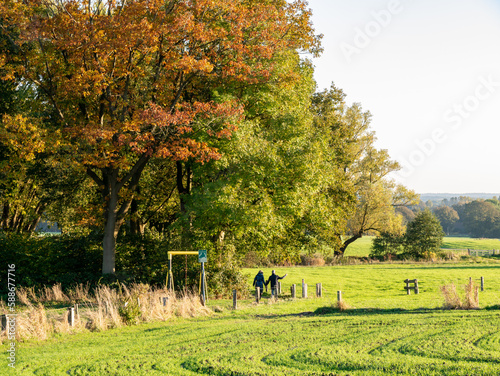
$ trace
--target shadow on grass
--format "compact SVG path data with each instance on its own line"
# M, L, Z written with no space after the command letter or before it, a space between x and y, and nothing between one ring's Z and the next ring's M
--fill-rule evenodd
M493 306L489 306L482 309L473 309L469 310L463 309L451 310L440 307L432 308L421 308L413 309L395 308L391 309L371 308L351 308L340 311L338 307L332 306L326 306L317 308L315 311L311 311L289 314L280 314L258 315L255 318L267 319L271 319L289 317L297 317L320 316L330 315L353 316L393 315L406 315L425 314L441 312L459 311L463 312L465 311L498 310L500 309L500 305L495 305Z

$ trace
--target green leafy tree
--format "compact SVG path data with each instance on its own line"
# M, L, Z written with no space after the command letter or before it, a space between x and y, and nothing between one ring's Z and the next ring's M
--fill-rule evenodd
M446 234L450 234L452 232L456 222L460 219L458 214L456 210L451 207L447 206L440 206L442 207L434 208L433 212L439 220Z
M399 232L402 227L402 217L395 212L396 207L412 204L418 198L415 193L399 185L394 184L388 177L390 173L400 168L397 162L391 160L386 150L379 150L374 147L375 135L370 129L371 113L362 110L360 104L346 105L344 92L333 85L330 89L316 94L313 98L313 108L316 126L327 135L329 149L327 154L331 160L325 171L333 176L337 184L333 184L328 191L331 195L331 200L336 203L337 213L345 218L342 226L331 227L331 231L336 233L338 246L335 254L343 255L348 246L368 232Z
M370 256L373 257L387 257L390 255L396 256L404 252L404 234L398 233L381 232L373 241Z
M417 214L415 218L412 222L408 223L405 238L406 254L414 258L421 258L430 257L432 252L437 252L441 246L444 234L443 230L439 221L431 211L427 209Z
M460 218L465 230L474 237L491 237L500 236L498 229L500 226L500 208L494 204L490 202L479 200L475 200L459 207L460 213Z

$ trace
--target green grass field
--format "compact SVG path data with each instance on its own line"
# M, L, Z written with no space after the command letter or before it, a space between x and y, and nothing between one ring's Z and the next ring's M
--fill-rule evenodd
M485 250L500 249L500 239L478 239L466 237L444 237L442 247L444 249L458 249L465 250L469 249L474 250ZM374 236L364 236L353 243L346 249L346 256L366 257L370 254L370 250Z
M101 332L64 335L41 342L18 343L16 370L9 369L5 357L0 363L1 375L225 375L360 375L500 375L500 310L496 305L500 304L500 263L495 260L477 259L477 263L417 264L373 264L346 266L278 268L278 275L289 274L282 282L285 296L273 303L266 296L258 306L251 301L240 301L238 310L232 311L230 301L209 301L221 311L209 317L173 320L165 323L152 323ZM460 291L471 276L477 282L482 275L485 279L485 291L480 293L480 310L441 310L444 301L439 291L440 286L453 282ZM302 277L309 286L309 298L292 300L287 296L291 283L297 284L299 296ZM407 295L403 288L405 278L418 278L420 287L420 295ZM342 291L344 300L353 307L343 312L328 310L335 301L338 289ZM311 297L317 282L323 283L324 298ZM257 269L247 269L249 286ZM263 269L267 278L271 269ZM7 350L3 344L2 354Z

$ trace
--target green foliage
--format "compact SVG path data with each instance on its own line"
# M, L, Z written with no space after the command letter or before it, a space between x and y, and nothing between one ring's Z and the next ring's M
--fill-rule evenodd
M138 319L141 314L140 308L136 299L128 299L127 301L123 302L121 306L119 307L118 312L123 321L127 325L132 325L136 323Z
M207 276L207 286L209 295L219 299L227 299L232 296L232 292L235 288L240 294L240 296L246 296L246 292L248 288L247 282L248 276L242 273L241 269L235 265L230 263L219 266L213 266L208 269Z
M372 248L371 247L370 257L388 257L389 255L394 256L398 255L404 252L403 248L405 241L404 235L385 232L383 232L373 239Z
M442 228L439 221L431 211L428 209L419 213L412 222L408 223L405 237L406 253L409 256L416 259L428 257L433 253L437 252L441 246L444 235Z
M500 207L491 202L478 200L473 201L457 207L460 216L461 222L466 232L475 237L492 237L490 238L500 237Z
M452 231L456 222L460 219L458 214L456 210L448 206L440 206L442 207L434 208L433 212L440 222L442 227L448 235L452 232Z
M158 235L150 234L144 237L132 236L121 237L117 247L117 272L115 276L101 277L101 235L73 236L63 235L59 236L33 237L8 233L0 233L0 260L4 265L16 264L16 285L39 288L45 285L61 284L65 290L76 284L89 282L93 286L101 283L119 286L117 281L126 282L147 283L153 285L165 285L168 269L168 250L173 249L169 239ZM229 262L218 262L209 251L209 261L206 265L208 291L210 296L228 296L235 288L241 290L247 281L235 263ZM175 290L181 292L186 287L190 290L198 290L200 271L200 263L195 255L174 256L172 268ZM124 310L124 314L134 307L131 301L132 306ZM5 293L6 284L0 292Z
M29 287L33 286L50 285L60 283L66 287L74 284L95 281L99 278L101 257L100 243L95 236L82 237L58 236L34 237L0 232L0 263L16 264L16 285ZM7 287L1 285L2 289Z

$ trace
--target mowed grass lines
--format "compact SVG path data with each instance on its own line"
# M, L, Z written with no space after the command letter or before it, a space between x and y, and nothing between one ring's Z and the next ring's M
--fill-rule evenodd
M410 312L376 311L350 311L325 315L303 314L266 314L266 305L262 305L252 314L246 313L224 314L217 318L146 325L93 334L69 336L42 346L31 344L19 346L16 375L116 375L246 375L359 375L458 375L491 376L500 374L500 313L496 311L442 311L426 310ZM5 366L0 369L0 374L14 374Z
M174 320L161 323L150 323L102 332L65 335L39 343L32 341L18 343L16 371L12 372L5 363L0 365L0 375L154 375L253 375L341 375L345 376L404 375L454 375L495 376L500 374L500 312L497 308L476 310L443 310L444 299L439 295L439 287L453 281L460 290L472 276L476 281L481 275L485 277L486 291L480 293L480 306L500 304L500 264L484 264L408 265L402 264L282 268L277 269L278 275L289 274L283 282L288 294L290 283L296 283L300 292L301 277L310 285L310 296L314 295L313 283L323 282L326 297L290 300L287 296L275 302L265 297L259 305L242 300L237 311L230 310L231 301L210 302L221 306L223 312L207 317ZM320 309L334 304L338 287L342 287L345 300L355 308L342 312ZM419 295L405 295L403 278L418 278L422 285ZM247 270L251 281L258 269ZM271 270L264 269L267 278Z

